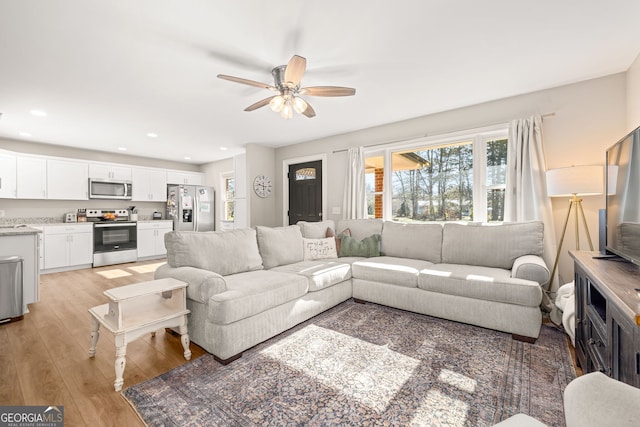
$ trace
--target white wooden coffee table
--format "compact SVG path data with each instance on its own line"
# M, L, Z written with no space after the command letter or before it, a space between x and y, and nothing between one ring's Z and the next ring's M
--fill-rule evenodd
M114 385L116 391L121 391L123 384L123 374L126 363L126 345L148 332L154 334L158 329L174 327L178 327L186 361L191 359L190 344L187 327L187 315L190 311L186 309L186 283L170 278L165 278L111 289L103 292L109 299L109 303L89 308L92 320L89 356L94 358L99 337L99 328L101 324L115 336L116 353L115 370L116 377Z

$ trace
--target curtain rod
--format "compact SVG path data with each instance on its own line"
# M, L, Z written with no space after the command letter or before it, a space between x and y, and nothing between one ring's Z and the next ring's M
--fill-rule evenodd
M430 135L426 132L425 134L403 139L383 142L362 146L365 148L369 148L378 146L383 145L392 144L410 141L415 139L428 137ZM541 115L541 118L551 117L555 116L555 112L545 114ZM346 149L341 149L332 151L333 154L348 151L348 149L344 148ZM494 126L505 122L492 123L494 124L485 125L482 127ZM458 131L446 132L449 133L456 132Z

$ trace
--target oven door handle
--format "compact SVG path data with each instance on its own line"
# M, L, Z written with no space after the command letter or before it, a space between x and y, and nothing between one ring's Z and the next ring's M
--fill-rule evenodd
M137 223L106 223L104 224L95 224L93 225L97 228L118 227L135 227Z

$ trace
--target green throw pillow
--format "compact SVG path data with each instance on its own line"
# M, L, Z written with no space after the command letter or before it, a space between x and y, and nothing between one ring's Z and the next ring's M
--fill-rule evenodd
M341 242L339 253L339 257L356 256L367 257L380 256L379 245L381 237L380 234L375 234L365 238L363 240L359 240L347 235L341 234L339 235Z

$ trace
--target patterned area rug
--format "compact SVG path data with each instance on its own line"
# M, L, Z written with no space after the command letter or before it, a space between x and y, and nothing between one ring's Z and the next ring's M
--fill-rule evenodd
M149 426L287 426L300 425L490 426L518 412L524 412L551 426L564 426L562 391L575 375L566 339L561 331L551 326L543 326L539 339L533 345L513 340L508 334L372 304L359 304L348 301L280 335L245 352L243 357L225 367L207 355L146 382L135 385L122 392Z

